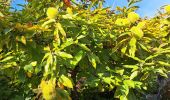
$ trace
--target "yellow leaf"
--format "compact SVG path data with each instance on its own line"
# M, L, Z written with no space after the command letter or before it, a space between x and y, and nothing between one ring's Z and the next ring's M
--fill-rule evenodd
M133 39L132 37L129 43L130 47L132 47L136 46L136 38L133 37Z
M140 17L137 13L133 12L129 12L131 13L128 13L128 19L133 23L137 21L137 19L138 21Z
M46 100L55 100L56 96L55 84L52 80L46 81L42 80L40 84L41 92L42 90L43 98Z
M73 86L72 82L69 78L64 75L61 75L60 79L59 80L63 85L69 88L73 88Z
M170 14L170 5L168 5L164 7L164 9L166 12L166 13Z
M30 72L28 72L26 73L29 78L33 77L32 76L32 73Z
M73 15L72 8L68 7L67 8L67 12L69 15Z
M66 37L66 34L61 24L59 23L57 23L56 26L59 30L63 37Z
M130 25L130 23L128 19L118 18L115 22L115 24L119 26L123 26Z
M17 36L16 39L18 41L26 45L26 38L23 36L19 37L21 36Z
M31 62L32 67L33 66L36 66L37 65L37 61L33 61L35 62Z
M21 38L21 42L26 45L26 39L23 35Z
M44 47L44 51L50 51L50 47L48 46L46 47Z
M141 39L142 38L144 34L142 30L138 27L135 26L131 28L130 31L131 31L133 36L139 39Z
M136 38L133 37L130 41L129 43L130 49L129 48L129 53L133 58L135 56L136 48Z
M54 39L55 43L54 41L54 45L56 48L59 44L60 46L60 38L58 32L59 31L57 27L54 31Z
M47 10L47 13L46 13L49 19L55 19L58 13L58 9L53 7L49 7Z
M137 27L141 29L145 28L146 24L146 21L141 21L143 22L139 22L137 26Z
M127 46L124 46L121 50L121 51L124 55L127 49Z
M49 26L47 25L55 22L55 19L49 19L49 20L43 23L42 26L44 29L45 27L45 31L46 29L47 31Z

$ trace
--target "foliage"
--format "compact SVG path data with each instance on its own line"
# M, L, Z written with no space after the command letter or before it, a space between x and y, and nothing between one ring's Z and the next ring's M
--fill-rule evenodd
M112 11L108 8L102 8L102 1L98 1L92 0L88 2L83 0L80 4L74 1L64 0L64 2L57 0L42 0L38 2L35 0L28 0L28 4L23 5L23 10L19 11L10 11L10 6L8 6L1 4L0 9L0 25L1 23L0 32L0 81L1 79L0 88L1 90L0 95L1 99L23 100L23 98L28 99L41 99L43 98L47 100L66 100L82 98L88 98L88 94L99 93L104 93L111 92L111 98L117 98L121 100L135 100L142 99L147 93L153 89L156 76L159 74L166 77L170 66L170 50L169 46L170 32L170 27L169 6L165 7L165 13L160 12L159 16L149 19L145 18L145 19L139 17L139 16L135 11L138 7L134 6L134 1L129 3L129 8L123 8L117 7L116 11Z

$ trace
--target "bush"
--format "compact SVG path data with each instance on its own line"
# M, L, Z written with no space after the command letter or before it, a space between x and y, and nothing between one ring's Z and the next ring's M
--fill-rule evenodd
M91 1L91 3L83 1L85 3L79 4L72 1L72 4L67 0L63 2L56 0L42 0L38 2L35 0L28 0L28 4L20 11L10 11L10 7L2 4L0 7L2 10L0 13L0 22L1 26L0 31L0 73L3 81L0 85L0 90L2 87L4 91L0 91L0 96L6 99L14 99L18 100L23 98L32 99L60 100L81 99L111 99L116 98L122 100L131 100L144 99L146 94L155 92L157 89L156 78L158 74L162 76L167 77L170 65L170 47L169 49L170 27L169 6L164 9L168 12L160 12L159 15L153 18L140 18L138 14L134 12L138 7L132 2L130 2L128 8L124 7L123 8L117 7L115 11L111 11L110 8L102 8L102 1ZM49 12L54 10L55 13Z

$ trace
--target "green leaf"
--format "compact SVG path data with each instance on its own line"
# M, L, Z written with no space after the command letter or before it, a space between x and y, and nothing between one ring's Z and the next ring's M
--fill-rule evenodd
M68 20L62 20L62 22L61 22L64 27L76 27L76 26L72 21Z
M19 82L20 80L23 84L26 80L26 78L24 70L19 70L18 75Z
M67 38L65 42L60 46L59 50L62 50L66 48L67 47L68 47L74 43L73 39L71 38Z
M1 62L6 62L14 58L14 56L9 56L5 58L0 61Z
M143 83L138 81L134 81L135 85L135 88L140 89L142 88L140 87L144 84Z
M61 75L59 79L60 83L61 83L65 86L69 88L73 88L73 84L71 80L71 79L64 75Z
M128 97L127 95L128 100L138 100L133 90L129 91Z
M92 65L96 70L96 64L97 62L100 63L99 57L92 53L93 54L88 54L89 61L90 61Z
M142 81L147 79L149 75L149 73L147 72L145 73L144 74L141 78L140 80L142 80Z
M124 69L119 68L115 68L114 72L115 70L115 73L121 74L119 75L123 75L124 71Z
M45 70L46 73L44 74L48 74L50 69L50 65L52 65L53 61L53 57L51 53L49 53L49 55L47 57L46 65L44 66Z
M83 57L85 54L85 52L81 50L82 51L80 51L74 56L73 60L70 61L70 64L73 66L71 67L75 67Z
M113 79L110 77L104 77L102 78L105 83L110 84L111 84L111 83Z
M152 59L160 55L158 54L154 54L156 55L151 55L144 60L146 61Z
M160 74L160 75L165 77L168 78L167 74L161 69L156 69L155 71Z
M14 28L8 28L10 29L6 29L4 30L5 34L7 34L11 32Z
M165 66L170 67L170 64L162 61L158 61L159 64Z
M25 65L24 68L25 71L32 72L33 71L33 67L30 63L29 65Z
M61 97L60 100L62 97L62 100L70 100L69 93L65 90L60 88L56 88L56 92L58 95L57 94L58 98Z
M146 61L152 59L156 57L165 53L170 53L170 50L168 49L162 49L164 50L160 50L153 55L151 55L144 60Z
M139 43L138 43L142 49L148 52L150 52L147 47L146 48L143 44Z
M129 55L126 54L126 56L127 56L139 62L144 63L145 61L137 57L133 57Z
M87 51L92 51L84 44L82 44L78 43L78 47L79 46L83 49Z
M132 72L140 68L136 65L123 65L123 67L128 68L132 68L133 69Z
M121 95L120 98L120 100L128 100L127 96Z
M128 86L132 88L135 88L135 84L134 81L130 80L124 80L123 83Z
M100 85L100 79L95 77L91 75L87 75L88 79L85 83L86 84L90 87L94 88L99 87L100 87L101 83Z
M118 42L118 43L112 50L112 52L116 52L122 45L123 44L129 39L127 38L123 39L122 41Z
M6 63L2 66L4 67L0 67L0 70L3 69L1 70L6 69L12 67L18 66L17 65L17 63L15 62L10 62Z
M57 52L57 55L63 58L73 58L73 56L72 55L65 52Z
M86 37L86 35L81 35L77 37L77 40L81 39Z
M122 96L127 96L129 92L129 87L126 85L121 85L119 86L118 86L115 92L114 97L116 98L120 98Z
M54 42L54 47L58 47L59 44L60 46L60 38L58 33L58 29L57 27L54 31L54 38L55 44Z
M138 74L140 72L136 71L135 71L131 74L130 79L130 80L134 79Z
M49 57L47 56L50 56L50 53L46 53L43 58L42 61L42 62Z

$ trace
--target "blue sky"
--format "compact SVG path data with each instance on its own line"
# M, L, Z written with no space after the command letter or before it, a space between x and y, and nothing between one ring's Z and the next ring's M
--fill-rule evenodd
M156 13L157 15L158 9L159 11L161 6L170 4L170 0L143 0L140 2L136 4L140 7L138 11L137 9L137 11L143 18L144 16L153 17ZM120 7L125 6L127 6L128 3L127 0L106 0L107 2L106 1L106 6L110 6L111 5L113 9L117 6L122 6Z
M141 2L137 4L140 8L139 9L137 12L139 13L141 17L147 16L150 17L154 16L157 12L159 9L160 11L160 7L164 5L170 4L170 0L142 0ZM106 0L106 4L104 5L112 7L113 9L117 6L122 6L120 7L124 6L127 6L128 2L127 4L127 0ZM25 0L14 0L12 4L14 8L20 9L22 8L15 5L17 4L24 4L25 2Z
M16 5L19 4L25 4L25 0L12 0L12 7L19 9L19 10L23 8L21 7Z

